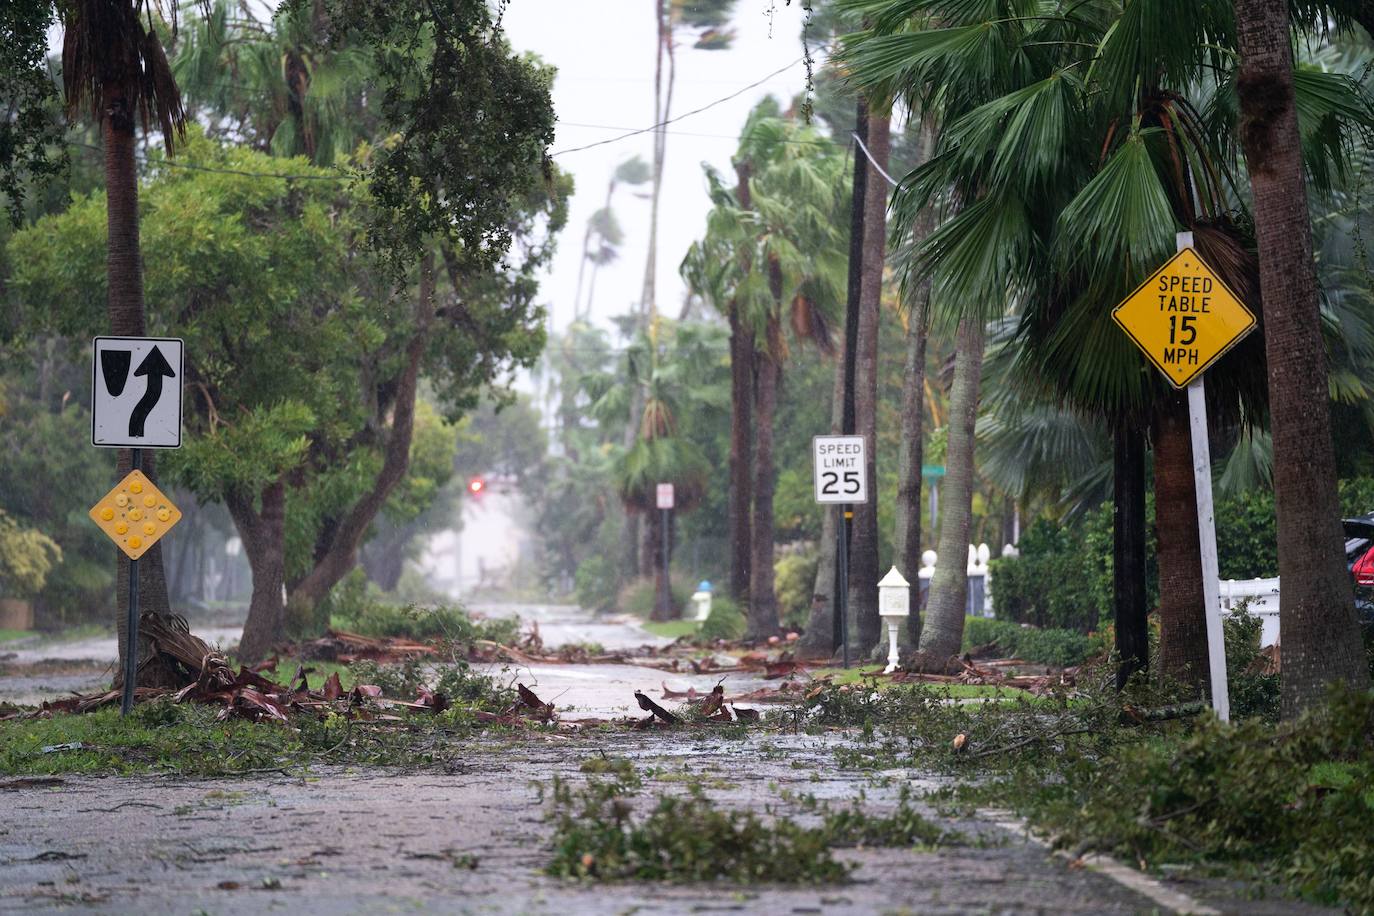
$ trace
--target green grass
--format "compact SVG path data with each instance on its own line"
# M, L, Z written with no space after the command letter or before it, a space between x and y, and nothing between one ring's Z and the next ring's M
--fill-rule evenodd
M910 683L898 684L886 679L869 680L879 691L899 686L926 691L938 696L945 696L955 699L1003 698L1019 698L1031 696L1027 691L1017 688L970 684ZM840 667L810 668L808 673L815 678L830 677L835 685L851 685L865 682L865 676L881 672L881 668L854 666L848 669Z
M37 635L36 631L10 629L0 628L0 643L16 640Z
M694 620L650 621L645 620L640 624L645 630L659 637L674 639L694 634L698 631L698 623Z

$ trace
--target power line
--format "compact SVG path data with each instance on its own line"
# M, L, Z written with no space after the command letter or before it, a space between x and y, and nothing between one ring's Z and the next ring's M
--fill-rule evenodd
M632 130L615 137L582 146L559 150L552 153L551 157L582 151L606 145L656 130L691 116L701 113L757 87L803 62L807 58L803 56L752 83L696 109L692 110L643 128Z
M550 153L550 158L595 148L654 131L681 120L699 114L735 98L796 66L806 60L803 56L751 83L700 107L646 127L628 130L618 136L577 147L563 149ZM137 156L139 160L148 166L165 166L204 172L286 180L316 180L341 182L351 180L347 175L296 175L204 166L168 159L151 160L144 156ZM795 139L782 141L795 144L818 145L837 144L833 139L819 138L815 140L801 140ZM564 122L572 126L600 129L623 129L615 126ZM675 132L687 136L713 137L723 139L739 139L728 135ZM77 142L71 145L97 152L104 152L100 146ZM883 176L895 186L895 182L883 171Z
M890 185L895 188L899 186L897 181L892 178L882 166L877 163L862 140L856 132L851 132L851 136L865 155L869 162Z
M828 137L818 137L814 139L799 139L791 138L769 141L777 143L795 145L838 146L842 145L839 141ZM674 136L721 139L736 141L740 140L740 135L683 131L664 131L664 133ZM618 125L607 125L564 121L560 120L558 125L572 127L607 130L629 131L634 129Z

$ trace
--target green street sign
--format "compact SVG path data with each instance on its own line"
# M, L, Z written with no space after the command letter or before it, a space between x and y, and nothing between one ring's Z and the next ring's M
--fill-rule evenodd
M922 477L936 478L945 476L946 470L945 466L941 465L922 465Z

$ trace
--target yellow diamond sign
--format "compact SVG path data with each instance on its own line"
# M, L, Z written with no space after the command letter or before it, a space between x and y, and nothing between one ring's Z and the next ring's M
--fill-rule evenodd
M89 515L96 523L130 559L137 560L181 519L181 512L141 471L133 470L89 511Z
M1256 318L1192 248L1185 248L1165 264L1113 310L1113 318L1177 389L1185 387L1256 326Z

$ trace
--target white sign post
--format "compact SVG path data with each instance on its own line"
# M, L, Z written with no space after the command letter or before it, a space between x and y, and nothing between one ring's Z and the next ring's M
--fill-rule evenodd
M674 508L675 495L674 484L670 483L658 483L656 489L656 507L661 510L668 510Z
M836 527L838 581L832 632L836 650L843 645L843 666L849 668L848 623L847 619L848 555L847 520L853 517L849 504L868 502L866 442L864 436L848 435L813 436L813 474L815 501L821 504L836 504L840 506L841 518Z
M92 386L92 444L99 447L128 448L179 448L181 444L181 420L184 341L174 338L119 337L96 337L93 342Z
M1223 626L1219 611L1219 564L1216 540L1209 438L1204 376L1199 373L1187 386L1196 498L1210 676L1212 708L1221 721L1229 722L1229 689L1226 667ZM1193 246L1193 232L1181 232L1176 234L1176 247L1180 252Z

